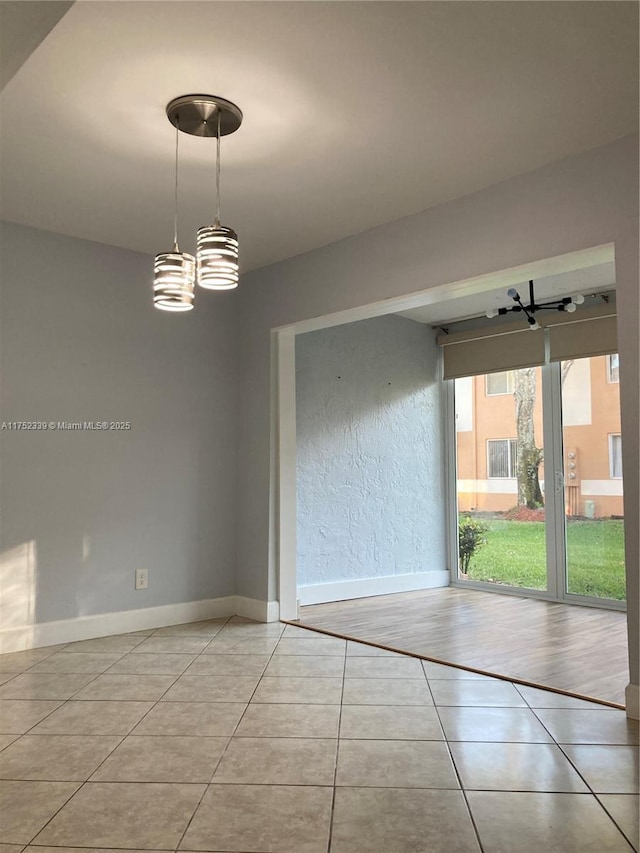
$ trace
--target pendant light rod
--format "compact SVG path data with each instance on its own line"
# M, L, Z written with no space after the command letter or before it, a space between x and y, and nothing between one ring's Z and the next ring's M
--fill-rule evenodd
M217 123L216 146L216 211L214 224L219 227L221 223L220 216L220 161L221 113L220 108L217 111Z
M176 121L175 159L175 171L174 194L174 240L173 249L175 252L179 252L178 239L178 179L179 159L178 155L179 145L179 121Z

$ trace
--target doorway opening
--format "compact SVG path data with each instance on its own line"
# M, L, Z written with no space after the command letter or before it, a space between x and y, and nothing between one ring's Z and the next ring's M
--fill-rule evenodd
M460 577L458 521L460 514L507 512L518 505L517 469L521 458L517 432L504 418L501 431L483 435L483 472L457 473L456 414L463 416L457 385L480 383L484 395L514 410L515 377L508 374L523 365L490 368L472 379L473 370L430 386L434 400L440 391L440 438L434 441L444 455L437 461L447 508L439 535L445 537L445 562L405 568L392 549L384 551L383 572L369 570L377 554L376 535L384 535L389 506L379 516L379 525L365 519L325 475L341 449L329 440L329 427L357 443L362 429L337 408L334 394L311 393L313 405L296 425L296 392L305 378L295 374L305 356L299 346L308 332L319 333L333 358L340 349L336 327L366 327L365 320L412 320L436 336L460 322L481 318L488 302L509 286L534 276L542 298L575 292L599 294L616 290L612 245L376 304L274 330L274 504L274 550L281 617L332 631L338 626L357 639L383 629L395 648L429 655L438 643L441 659L509 677L519 668L519 677L559 689L567 687L585 695L619 701L627 667L624 625L624 602L614 584L609 598L602 595L583 556L593 556L595 545L615 563L620 577L622 520L620 464L621 442L618 424L605 426L607 473L592 470L592 452L576 431L585 427L586 394L591 394L591 414L598 413L596 385L584 386L586 358L589 371L605 371L610 392L620 370L615 349L594 354L552 352L548 339L532 374L538 408L533 413L531 447L540 451L537 468L538 500L532 492L534 518L530 522L533 539L521 545L525 560L538 566L512 585L493 574L473 577L480 565L472 559ZM386 376L393 358L370 368L370 378L379 384L378 395L366 400L365 390L355 378L355 350L342 352L343 373L328 359L320 363L326 382L352 403L359 398L370 428L377 415L375 403L404 402L407 395L395 376ZM488 591L512 594L500 597L505 622L518 622L526 597L533 608L527 626L527 646L538 653L528 658L520 649L512 661L491 651L491 641L503 647L504 635L493 624L498 605ZM315 458L321 463L301 474L333 513L331 525L300 504L300 460ZM341 580L342 593L328 588L337 580L326 573L347 553L367 525L368 531L357 556L363 572ZM507 494L509 504L482 509L479 497L458 506L458 480L485 480L484 492L475 482L472 490L485 495ZM461 617L446 625L460 630L437 638L428 631L443 625L432 606L441 595L457 602ZM604 640L588 686L579 683L595 630ZM362 465L352 456L352 481L368 485L378 466L366 453ZM571 628L572 641L557 672L553 667L558 639L553 633ZM404 591L384 588L389 575L398 583L417 582ZM306 573L309 556L321 570L314 578ZM419 586L420 577L432 571L433 586ZM304 523L316 539L304 542L300 536ZM481 654L485 664L466 660L471 652ZM405 494L399 502L411 511L411 498ZM399 497L390 490L384 496L397 505ZM619 498L618 504L602 505L600 499ZM408 634L419 627L414 649ZM312 435L320 443L300 445ZM509 489L497 489L498 481L508 481ZM467 619L472 611L477 615L477 626ZM407 625L408 613L419 622ZM431 429L437 436L437 415Z

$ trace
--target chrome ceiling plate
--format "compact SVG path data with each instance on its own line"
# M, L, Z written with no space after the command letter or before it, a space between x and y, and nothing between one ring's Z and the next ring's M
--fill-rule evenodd
M166 108L166 114L172 125L183 132L201 137L216 137L218 133L218 113L220 120L220 135L225 136L233 133L240 127L243 117L242 111L233 103L221 97L203 94L193 94L178 97L169 102Z

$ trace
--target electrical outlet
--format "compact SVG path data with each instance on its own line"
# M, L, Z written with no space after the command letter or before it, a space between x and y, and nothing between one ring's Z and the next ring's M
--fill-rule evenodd
M137 569L135 572L135 590L143 590L148 588L148 569Z

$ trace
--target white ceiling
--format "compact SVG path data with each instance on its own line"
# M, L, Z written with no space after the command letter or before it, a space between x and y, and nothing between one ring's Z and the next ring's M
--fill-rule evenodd
M61 0L31 0L27 3L17 0L1 0L0 5L0 91L74 3Z
M169 99L188 92L209 92L235 101L245 113L244 124L222 144L222 219L239 232L244 271L289 257L479 189L541 165L637 131L637 3L418 2L77 2L11 79L0 96L2 124L2 217L11 221L150 253L169 250L172 236L173 131L163 112ZM193 249L195 228L213 220L213 141L181 136L182 248Z

